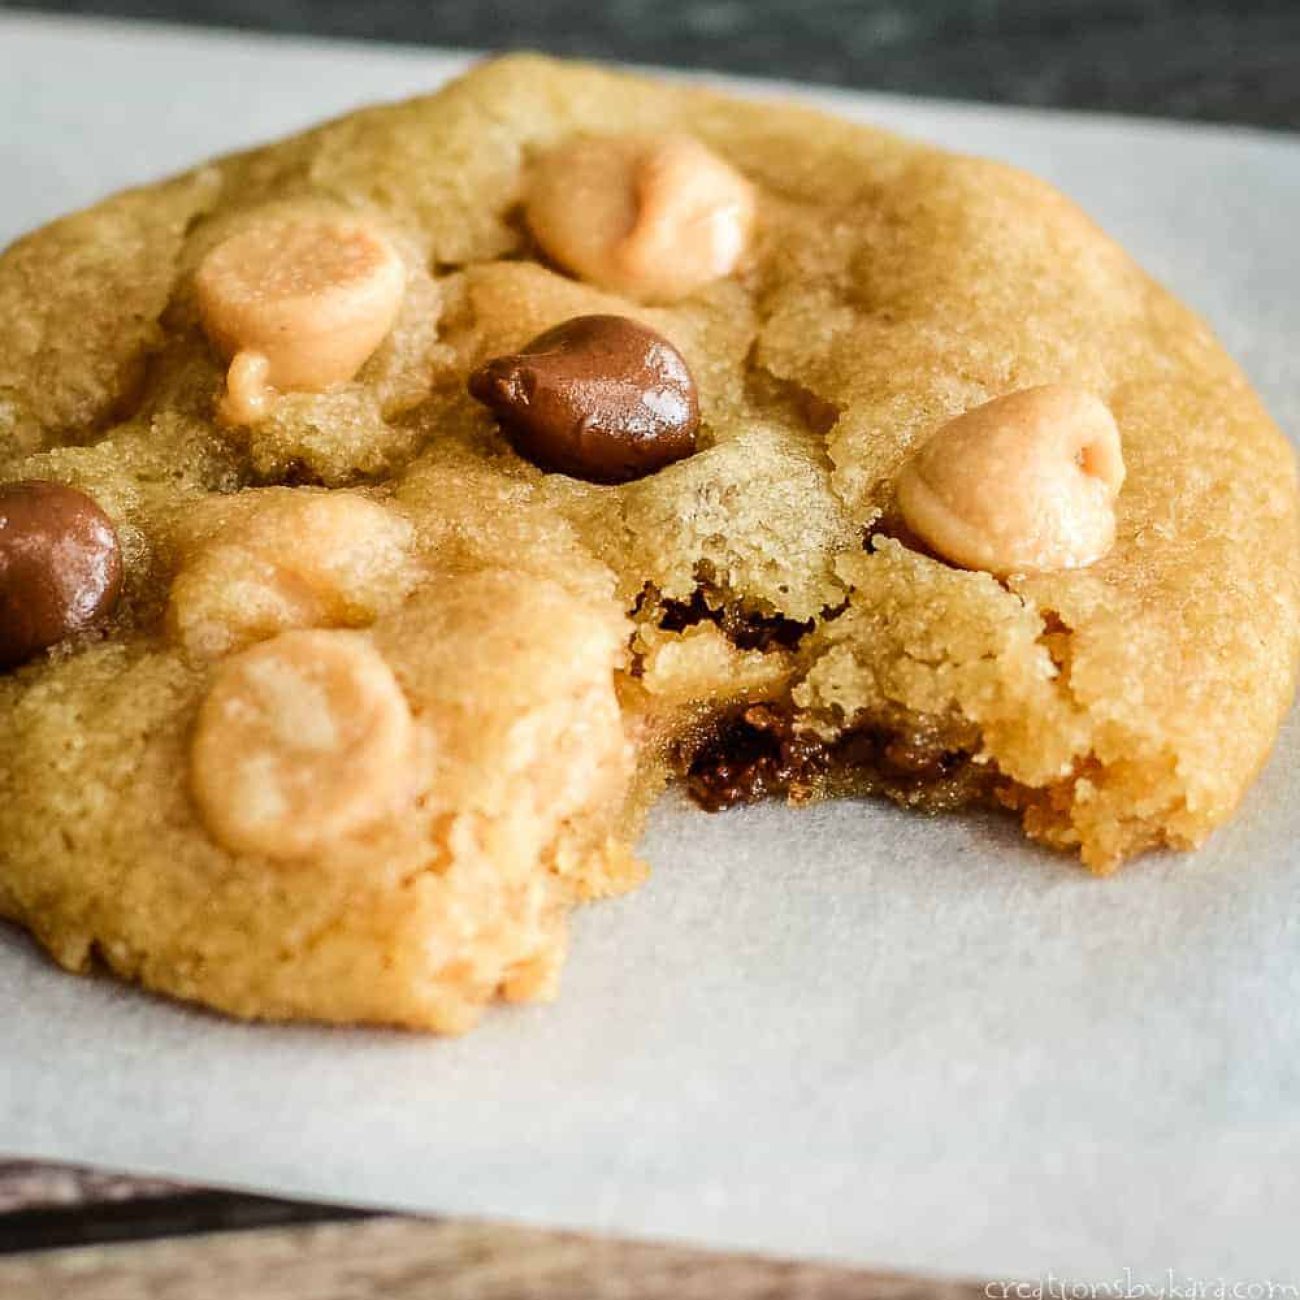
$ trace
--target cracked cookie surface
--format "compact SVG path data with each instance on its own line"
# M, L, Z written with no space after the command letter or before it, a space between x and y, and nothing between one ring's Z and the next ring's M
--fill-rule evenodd
M1294 689L1300 611L1295 458L1212 334L1063 196L1025 174L817 115L525 56L489 62L433 97L365 111L107 202L28 236L0 257L0 483L65 483L90 497L116 528L122 584L112 613L0 676L0 912L26 926L69 968L101 960L123 977L242 1016L372 1022L459 1032L493 999L543 999L554 990L573 904L633 887L644 873L631 850L645 807L676 776L707 805L878 790L924 809L977 800L1015 809L1029 834L1103 871L1152 846L1193 847L1231 814L1265 757ZM906 527L895 489L901 469L938 429L997 398L1053 384L1098 395L1115 418L1126 468L1109 550L1085 568L994 575L947 564ZM532 465L466 388L470 374L576 318L615 316L646 326L686 360L699 408L690 451L629 482L593 483ZM214 347L196 285L207 259L268 221L375 230L385 253L384 326L316 391L285 384L243 424L218 415L239 343ZM599 286L574 277L537 240L575 237L557 217L532 232L524 213L533 169L577 139L614 132L705 146L712 194L742 195L746 245L636 293L625 262ZM288 776L279 803L235 799L257 764Z

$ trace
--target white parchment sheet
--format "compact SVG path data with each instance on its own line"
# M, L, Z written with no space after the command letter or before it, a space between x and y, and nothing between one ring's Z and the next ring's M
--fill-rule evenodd
M0 1150L323 1199L540 1222L978 1276L1123 1277L1300 1280L1300 732L1294 719L1239 819L1193 858L1147 860L1107 883L1021 843L1013 825L990 818L915 819L879 802L794 812L772 806L710 817L679 805L661 808L643 845L656 874L640 894L579 913L562 1001L550 1008L499 1011L461 1042L379 1033L244 1027L53 969L18 932L0 926ZM7 17L0 18L0 239L108 191L370 100L430 89L460 61L434 54ZM1206 313L1290 430L1300 430L1300 137L804 92L849 114L1031 167L1070 191L1151 268Z

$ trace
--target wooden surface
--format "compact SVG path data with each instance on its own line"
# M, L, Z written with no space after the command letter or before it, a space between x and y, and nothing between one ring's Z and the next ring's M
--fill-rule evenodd
M490 1224L377 1215L201 1190L56 1166L0 1161L0 1296L5 1300L329 1300L659 1300L975 1300L985 1294L980 1284L941 1281Z

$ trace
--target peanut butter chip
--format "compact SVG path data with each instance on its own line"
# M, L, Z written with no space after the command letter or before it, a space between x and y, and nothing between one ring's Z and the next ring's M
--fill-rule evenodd
M213 344L230 363L226 395L218 414L229 423L250 423L264 417L277 389L320 391L351 379L389 333L400 308L405 286L405 266L392 244L368 222L348 217L273 219L234 235L213 249L201 263L195 282L201 320Z
M404 595L416 579L409 555L412 528L407 521L376 502L350 492L317 493L272 489L258 510L235 519L184 557L171 590L166 619L168 634L195 660L214 659L291 628L362 626Z
M749 245L755 217L754 190L746 179L692 136L619 135L578 138L551 151L539 159L529 179L525 206L528 225L545 252L563 267L586 281L645 302L674 302L735 271Z
M1115 536L1115 503L1125 476L1119 431L1110 410L1095 394L1065 385L1050 385L1019 391L974 409L942 426L904 466L897 483L898 502L906 525L941 556L960 566L1001 575L1080 568L1093 563L1109 551Z
M403 693L383 658L361 634L343 631L292 631L224 661L200 710L191 755L192 790L206 826L216 840L233 851L286 859L308 854L397 810L410 791L408 774L413 741L413 722Z

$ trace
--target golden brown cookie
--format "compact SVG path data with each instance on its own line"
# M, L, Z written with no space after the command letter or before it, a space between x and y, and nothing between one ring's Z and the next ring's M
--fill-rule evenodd
M1265 758L1293 692L1300 641L1300 535L1294 455L1212 334L1061 195L1027 175L809 113L527 56L487 63L433 97L365 111L105 203L25 237L0 257L0 896L0 912L27 927L70 969L100 960L122 977L239 1015L466 1029L493 998L538 999L553 993L571 907L639 883L633 846L645 808L671 779L711 806L877 790L922 809L984 803L1015 810L1030 835L1103 871L1152 846L1193 847L1230 815Z

